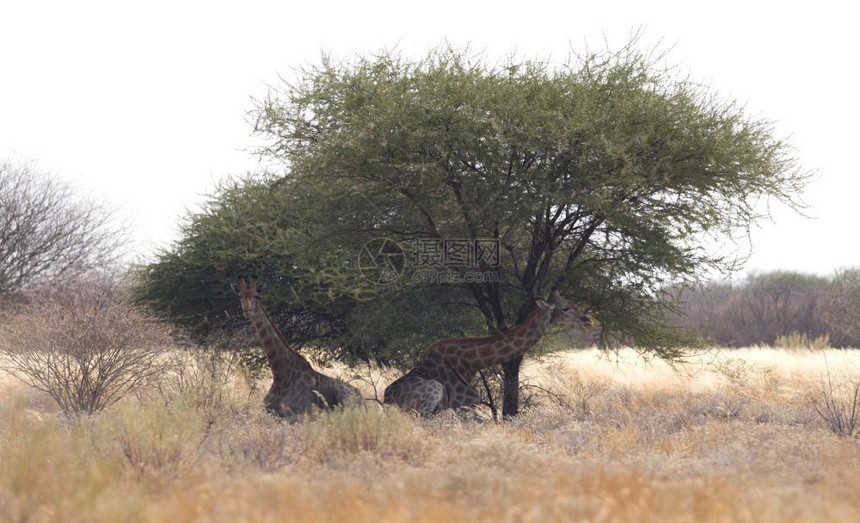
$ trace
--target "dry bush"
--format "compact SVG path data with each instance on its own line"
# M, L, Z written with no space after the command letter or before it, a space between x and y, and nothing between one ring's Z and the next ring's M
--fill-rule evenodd
M111 209L81 197L70 185L25 163L0 161L0 263L0 302L7 301L24 286L38 279L58 280L81 271L110 265L122 255L124 231L112 228L113 214Z
M416 441L412 434L414 424L411 416L396 408L382 408L360 406L354 407L338 408L329 412L321 412L313 419L309 420L304 424L303 441L306 453L324 460L344 454L352 454L360 452L372 452L392 456L407 457L411 451L416 449Z
M67 415L93 414L116 402L126 394L136 390L164 373L169 362L164 357L164 350L172 345L169 328L142 310L127 304L113 281L91 279L80 280L66 289L55 290L56 296L36 300L27 307L6 318L0 325L0 368L24 383L49 394Z
M296 464L305 455L300 433L301 429L259 409L254 412L246 412L243 417L237 416L219 430L214 432L208 446L211 451L218 455L221 465L229 470L244 471L247 467L264 472L275 472L287 466Z
M711 367L728 382L730 392L740 396L746 396L763 392L768 393L777 393L781 386L781 381L775 370L775 365L764 366L748 361L741 357L727 357L723 359L714 360Z
M829 345L837 347L860 347L860 269L854 268L837 271L831 278L783 271L749 275L738 284L712 282L700 289L679 292L682 313L673 319L674 324L687 330L700 333L723 346L740 347L761 344L772 344L787 348L824 348Z
M502 411L504 384L504 375L502 365L496 365L491 367L482 369L477 373L473 380L472 385L480 394L480 403L469 409L464 409L464 412L470 412L482 420L484 408L489 411L488 417L495 422L502 420ZM551 390L536 383L531 376L520 376L518 387L518 393L520 408L526 410L539 404L546 399L555 403L566 404L567 400L563 397L556 394Z
M59 423L51 416L31 417L33 391L19 384L0 383L0 521L270 521L432 521L856 521L860 515L860 481L856 473L860 449L855 438L839 437L825 429L810 401L826 365L820 352L755 349L725 351L715 356L720 372L711 361L698 363L699 372L679 372L661 360L644 363L631 350L609 360L593 348L529 362L523 370L532 383L566 399L566 406L549 397L536 398L540 404L503 423L481 423L450 411L425 419L392 410L354 408L315 414L292 424L270 416L255 402L223 408L209 423L198 414L191 388L165 403L159 395L131 395L101 414ZM858 352L827 349L835 398L850 398L838 387L857 379ZM775 393L768 390L769 375L785 383ZM244 391L239 371L228 382ZM727 414L722 405L736 402L743 407Z
M852 437L857 429L860 416L860 379L848 380L835 384L828 368L826 379L819 389L819 397L812 400L814 409L825 422L828 428L837 435L847 437Z
M383 405L384 388L389 384L399 377L399 374L394 375L391 367L384 367L372 362L359 363L348 372L344 372L344 369L332 368L326 369L326 373L330 375L346 381L359 388L363 395L368 401Z
M774 343L775 347L791 350L823 350L830 347L830 336L826 333L816 337L811 337L804 333L793 332L786 335L782 335L777 337Z
M115 458L137 479L145 476L178 477L190 471L200 456L199 447L208 436L207 427L193 416L187 409L144 402L123 402L118 409L107 412L93 422L90 428L84 420L78 428L92 434L95 445L103 455Z
M566 370L557 362L551 365L544 364L542 367L543 371L539 377L539 385L526 382L529 387L535 391L531 401L534 405L552 404L567 408L578 419L586 419L594 414L596 400L605 394L609 386L604 380L591 378L576 370Z
M4 417L3 422L10 422L10 432L4 436L0 452L0 521L33 521L84 520L89 518L82 516L91 510L91 501L109 493L120 477L122 468L116 460L105 457L94 451L91 434L83 427L72 424L61 424L42 421L35 423L31 420L16 420Z
M163 400L168 404L185 403L193 407L202 419L210 424L219 418L246 409L252 396L256 393L257 377L251 373L246 372L246 368L243 364L243 355L234 351L191 347L184 350L173 351L169 356L169 370L158 383L158 390Z
M833 279L834 290L827 303L823 315L825 321L830 328L834 346L847 346L860 347L860 268L838 270Z

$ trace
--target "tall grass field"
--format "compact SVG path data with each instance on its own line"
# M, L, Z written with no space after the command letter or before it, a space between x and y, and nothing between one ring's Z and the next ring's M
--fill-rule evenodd
M860 521L860 427L854 428L860 378L860 350L749 349L701 351L680 364L644 359L631 350L608 354L593 350L562 352L529 360L524 368L524 413L499 424L484 412L448 412L425 420L369 401L365 408L338 410L291 422L275 419L261 410L267 378L250 375L229 359L188 353L184 370L94 415L71 419L61 414L52 398L0 374L0 521L32 522L325 521L393 522L418 521ZM374 368L329 368L321 370L351 381L370 399L379 394L398 373Z

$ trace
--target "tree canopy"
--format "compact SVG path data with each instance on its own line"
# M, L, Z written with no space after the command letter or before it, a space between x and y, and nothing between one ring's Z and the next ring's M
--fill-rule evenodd
M806 175L796 164L790 146L773 135L772 123L748 116L742 107L677 74L652 53L639 51L634 41L621 51L572 56L564 62L510 59L496 65L465 50L442 47L415 61L390 51L340 62L328 57L274 88L251 111L255 131L267 142L260 155L284 168L262 184L235 187L239 193L264 194L247 211L257 234L289 237L267 256L268 241L246 252L239 234L227 227L224 242L235 255L233 267L241 265L243 251L284 266L278 275L311 274L331 298L319 307L328 312L339 297L348 296L349 305L340 308L344 337L338 338L345 352L377 350L390 356L410 351L410 344L391 343L394 326L417 327L416 342L426 333L455 335L502 331L523 319L538 299L557 289L595 317L605 342L622 341L670 355L683 338L664 319L674 305L660 296L666 285L695 283L706 270L727 270L737 261L711 252L704 238L743 234L763 214L761 202L775 200L796 208ZM401 260L383 247L370 253L397 277L384 286L360 277L362 251L374 239L390 240L404 252ZM506 411L515 413L518 360L506 366ZM166 252L150 271L183 254L183 241L174 252Z

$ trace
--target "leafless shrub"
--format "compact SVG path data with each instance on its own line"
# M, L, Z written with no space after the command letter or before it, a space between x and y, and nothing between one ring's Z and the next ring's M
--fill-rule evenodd
M824 421L829 429L838 436L852 437L857 429L858 421L860 414L860 380L857 379L834 385L832 378L828 369L826 380L819 389L819 397L812 400L814 409Z
M568 394L560 396L561 399L568 398L566 402L557 399L555 403L569 408L579 416L584 417L592 416L594 413L594 400L599 396L605 393L608 387L603 381L584 378L581 373L577 371L573 371L569 377L565 377L559 376L555 378L560 388L563 383L568 382L567 389Z
M197 420L186 406L166 406L157 402L141 401L130 398L98 417L79 418L74 425L79 434L86 435L97 455L113 457L137 481L147 476L177 478L194 469L203 454L203 448L210 435L208 428Z
M545 386L537 381L528 377L521 377L519 384L520 405L525 410L546 404L552 404L564 407L578 414L588 414L590 409L587 404L598 392L595 384L578 381L578 376L574 379L576 383L572 391L573 397L557 390L561 381L565 381L557 374L561 369L548 367L544 381L550 381L549 386ZM481 395L481 404L489 409L493 421L498 422L501 418L502 387L504 380L501 365L480 370L472 384Z
M142 477L147 473L155 473L178 476L190 471L198 457L189 441L179 436L169 429L167 423L154 423L149 420L136 421L122 425L116 440L119 454L124 458L124 463L138 478Z
M256 412L248 415L248 419L241 420L241 430L227 430L217 436L213 443L214 450L228 468L238 465L248 465L266 472L274 472L286 466L297 463L303 455L304 450L298 427L284 422L263 412Z
M321 413L317 417L304 424L302 438L305 454L324 461L343 454L352 454L362 452L374 452L403 457L407 456L420 447L413 434L414 425L411 415L395 408L384 409L360 406L354 406Z
M116 402L125 394L138 388L164 373L167 362L162 353L172 343L168 327L141 310L127 304L114 281L106 277L90 276L58 290L54 299L35 303L6 318L0 325L0 367L24 383L49 394L67 415L95 413Z
M368 401L375 402L382 406L383 402L382 391L384 391L383 383L384 379L381 369L377 366L369 362L357 365L354 371L354 376L357 381L367 384L373 392L372 397L368 398Z
M739 390L744 390L748 388L754 372L756 368L756 364L741 358L730 357L723 360L718 360L714 361L713 366L714 370L725 378L734 389Z
M38 279L56 280L68 275L111 265L122 254L123 234L121 228L113 227L113 211L77 195L71 186L36 170L29 165L0 161L0 299L6 299L25 285Z
M171 352L169 371L158 384L159 393L166 403L171 404L178 400L188 404L198 413L205 422L212 423L232 409L239 410L247 405L249 398L255 391L256 377L246 372L246 368L242 363L243 355L237 352L210 348L190 347L184 350ZM247 386L240 386L240 381L245 381Z

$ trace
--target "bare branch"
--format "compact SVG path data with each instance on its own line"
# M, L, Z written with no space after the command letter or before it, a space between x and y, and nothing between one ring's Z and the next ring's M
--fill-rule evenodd
M89 277L54 293L63 297L50 302L32 304L0 324L0 367L25 384L49 394L67 415L93 414L116 402L126 394L159 377L164 373L168 361L163 351L173 345L168 327L139 310L126 304L113 283Z
M113 228L113 212L95 203L79 197L70 186L47 175L36 171L29 165L0 162L0 297L8 296L22 286L39 278L56 280L69 274L113 265L122 254L121 246L124 242L122 231Z

